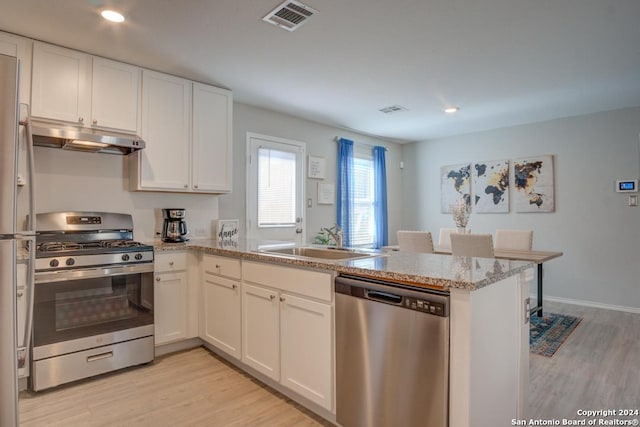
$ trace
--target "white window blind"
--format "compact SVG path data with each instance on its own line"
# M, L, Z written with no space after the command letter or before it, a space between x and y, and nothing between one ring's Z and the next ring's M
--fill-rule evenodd
M369 246L373 245L374 227L375 222L373 205L374 201L374 186L373 159L370 150L366 150L354 149L354 178L353 182L354 188L354 213L351 218L352 245L357 246Z
M295 226L296 188L296 153L277 150L260 147L258 151L258 227Z

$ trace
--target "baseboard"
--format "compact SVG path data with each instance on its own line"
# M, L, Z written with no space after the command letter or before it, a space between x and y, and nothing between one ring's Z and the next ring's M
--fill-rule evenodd
M155 347L155 357L158 357L167 354L175 352L193 348L201 346L204 342L199 338L193 338L185 340L176 342L162 345Z
M544 295L543 302L546 301L563 303L567 304L591 307L596 308L612 310L631 313L640 314L640 308L598 303L590 301L573 299L558 297ZM532 304L536 304L535 303L537 297L536 294L531 294L531 298Z

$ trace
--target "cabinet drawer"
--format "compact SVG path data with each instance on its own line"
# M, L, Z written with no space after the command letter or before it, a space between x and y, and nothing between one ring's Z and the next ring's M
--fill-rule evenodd
M330 302L331 301L333 278L332 273L292 268L275 265L252 262L244 262L242 265L242 277L245 282L251 282L266 285L287 292L291 292L297 294Z
M154 268L155 272L165 272L186 270L187 266L187 256L186 252L179 252L177 253L165 253L155 254L154 264Z
M233 258L215 256L207 255L203 255L202 268L203 273L226 276L231 278L240 279L241 277L241 263L239 259Z

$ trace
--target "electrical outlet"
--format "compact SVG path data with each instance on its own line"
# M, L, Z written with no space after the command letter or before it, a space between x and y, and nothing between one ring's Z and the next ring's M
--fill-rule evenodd
M196 228L195 231L195 236L198 237L204 237L206 233L206 230L203 228Z

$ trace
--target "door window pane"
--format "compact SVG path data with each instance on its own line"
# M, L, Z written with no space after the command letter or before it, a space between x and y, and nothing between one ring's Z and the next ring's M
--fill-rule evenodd
M296 153L260 147L258 151L258 227L295 226L296 196Z

